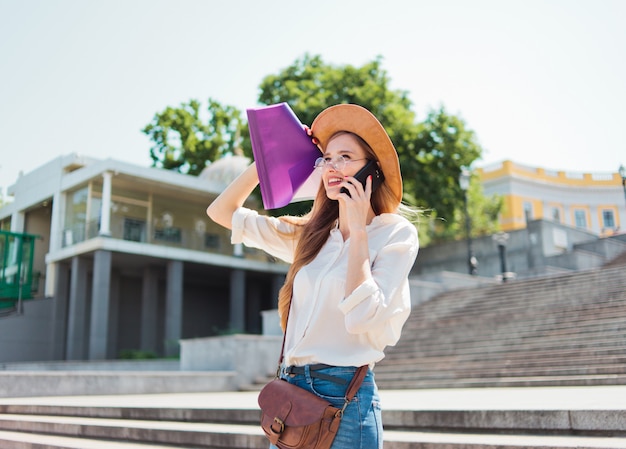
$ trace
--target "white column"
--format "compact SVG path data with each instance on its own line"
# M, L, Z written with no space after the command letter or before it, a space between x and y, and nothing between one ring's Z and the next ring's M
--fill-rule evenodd
M103 173L103 179L102 200L100 222L100 228L99 235L109 236L111 234L110 229L110 221L111 201L112 179L112 173L107 171Z
M53 253L61 249L63 245L63 233L65 217L65 205L66 195L59 191L55 191L52 198L51 216L50 223L49 252ZM54 297L57 288L56 267L57 263L46 263L45 292L45 297Z
M53 193L50 226L50 234L49 251L54 252L60 250L63 245L63 234L65 223L66 199L66 195L59 191Z
M24 219L24 212L20 211L15 211L11 216L11 221L10 228L11 232L20 233L24 233L25 220Z

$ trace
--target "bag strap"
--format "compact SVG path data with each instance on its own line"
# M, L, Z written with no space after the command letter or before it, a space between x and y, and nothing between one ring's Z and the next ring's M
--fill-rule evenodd
M368 365L364 365L359 367L355 373L349 386L346 393L346 399L350 401L355 396L359 389L367 373Z

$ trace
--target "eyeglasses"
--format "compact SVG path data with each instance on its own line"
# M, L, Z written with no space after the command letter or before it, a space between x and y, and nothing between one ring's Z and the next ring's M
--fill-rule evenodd
M355 159L347 159L341 156L338 156L334 158L330 158L318 157L314 165L315 168L326 168L330 166L334 168L334 169L338 171L342 171L346 166L349 163L358 161L367 160L367 158Z

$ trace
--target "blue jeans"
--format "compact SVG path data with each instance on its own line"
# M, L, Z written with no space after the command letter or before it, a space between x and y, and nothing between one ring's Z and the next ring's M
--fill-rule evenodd
M357 394L346 408L335 439L330 449L383 449L383 431L380 401L373 371L369 370ZM307 366L304 374L290 375L280 375L289 382L307 390L326 400L336 407L342 408L344 404L344 398L349 382L358 368L352 367L331 367L323 369L316 372L341 378L349 381L344 386L332 381L311 376ZM276 446L270 444L270 449L277 449Z

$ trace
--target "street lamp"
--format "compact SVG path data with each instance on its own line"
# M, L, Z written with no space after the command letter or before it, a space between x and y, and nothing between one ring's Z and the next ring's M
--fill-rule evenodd
M471 172L466 168L462 168L459 177L459 187L463 190L464 198L464 209L466 225L466 233L468 248L468 267L470 275L476 275L477 273L478 262L473 252L471 233L471 221L468 209L468 191L470 184Z
M502 282L506 282L508 275L506 265L506 254L505 256L506 245L510 235L504 232L500 232L493 235L492 237L498 246L500 261L502 277Z

